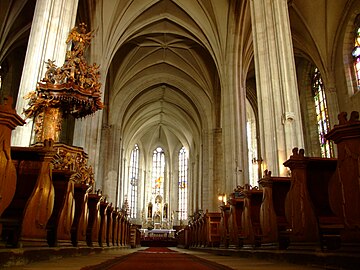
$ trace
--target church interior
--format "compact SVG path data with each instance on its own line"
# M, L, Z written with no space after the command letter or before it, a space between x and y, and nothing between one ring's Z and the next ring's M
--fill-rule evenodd
M172 247L181 250L244 256L263 257L292 262L296 253L296 263L331 267L335 269L356 269L360 263L360 2L355 0L33 0L8 0L0 2L0 268L29 263L34 256L46 261L56 257L82 256L101 251L120 252L147 247Z

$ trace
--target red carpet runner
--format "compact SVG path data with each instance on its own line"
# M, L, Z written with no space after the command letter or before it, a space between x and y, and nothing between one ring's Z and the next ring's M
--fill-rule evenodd
M167 269L176 270L208 270L212 269L227 270L232 269L227 267L195 256L174 251L164 247L150 247L150 248L127 255L116 258L105 262L95 266L85 267L81 270L121 270L125 269L138 270L169 270Z

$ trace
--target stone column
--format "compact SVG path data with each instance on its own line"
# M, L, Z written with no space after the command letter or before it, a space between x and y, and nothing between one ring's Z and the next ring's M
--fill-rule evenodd
M102 189L103 193L107 195L107 199L114 204L117 203L117 199L119 195L120 190L118 190L119 170L121 160L120 153L121 145L120 131L117 126L112 125L110 126L104 126L102 132L102 138L103 144L102 144L100 157L99 159L100 163L97 167L99 183L99 187L97 187ZM121 202L116 206L121 206Z
M299 101L298 89L296 75L288 11L287 0L251 0L251 14L254 49L257 94L258 100L260 134L262 157L264 161L263 166L272 170L274 175L286 175L286 170L283 163L290 155L294 147L302 147L304 143Z
M213 166L213 186L212 195L210 192L208 197L209 201L209 211L218 211L218 203L217 199L219 194L226 192L226 183L222 182L223 178L223 158L222 129L218 128L213 130L212 134L213 140L213 160L212 158Z
M16 108L19 115L21 115L25 107L27 107L27 101L23 97L36 89L37 82L41 80L44 76L46 67L44 62L50 59L56 61L56 65L60 66L64 63L67 48L66 39L72 27L74 26L77 12L78 0L37 0L26 54L24 63L23 72L20 84ZM27 124L23 127L16 129L12 137L12 145L23 146L28 146L31 142L31 138L33 121L29 119Z

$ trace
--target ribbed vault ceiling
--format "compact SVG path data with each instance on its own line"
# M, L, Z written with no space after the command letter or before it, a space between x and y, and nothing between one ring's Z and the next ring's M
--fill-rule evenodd
M211 53L203 40L201 27L180 6L169 0L162 0L153 4L136 17L135 8L132 20L126 27L125 32L113 43L114 47L118 46L122 37L127 36L127 40L123 40L112 58L110 67L108 71L107 87L109 107L109 123L119 125L122 132L125 136L126 144L132 145L139 141L155 144L159 141L175 138L184 145L190 147L194 145L194 141L200 138L202 130L209 128L214 122L213 107L219 91L219 81L216 66ZM132 10L131 4L126 10ZM137 7L144 9L146 5ZM205 8L212 9L211 5ZM117 25L112 29L117 29Z

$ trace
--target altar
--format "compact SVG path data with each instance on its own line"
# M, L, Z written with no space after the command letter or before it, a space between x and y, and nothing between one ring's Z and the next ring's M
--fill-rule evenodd
M158 194L147 205L147 209L142 210L142 225L140 230L141 234L141 246L177 246L176 234L176 230L173 229L174 216L172 212L169 216L169 207L168 203L164 202L162 196Z
M141 230L144 236L150 236L150 234L155 234L160 237L160 236L169 234L173 227L173 223L174 217L173 212L169 217L168 203L164 203L161 195L157 195L154 200L154 204L151 202L148 203L146 211L146 216L145 214L145 210L143 210L141 215L142 223Z
M177 241L175 235L176 230L172 229L140 229L141 233L141 246L167 246L165 247L173 246L177 246Z
M146 239L164 239L175 238L175 234L176 230L172 229L150 229L152 230L146 229L140 229L141 233L141 238Z

